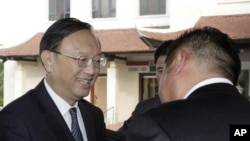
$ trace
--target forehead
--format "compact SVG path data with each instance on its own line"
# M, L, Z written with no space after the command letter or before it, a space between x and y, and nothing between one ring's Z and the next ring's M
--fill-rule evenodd
M158 64L164 64L165 62L166 56L164 55L160 56L159 57L157 60L156 64L160 65Z
M92 32L88 30L80 30L78 31L73 33L63 39L61 45L60 49L66 51L81 54L81 53L85 54L84 53L92 55L93 54L98 54L101 52L101 48L98 40Z

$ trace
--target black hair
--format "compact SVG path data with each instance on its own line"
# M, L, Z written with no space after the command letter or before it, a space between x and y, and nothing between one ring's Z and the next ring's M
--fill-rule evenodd
M186 31L180 36L171 44L169 50L168 48L167 55L168 59L166 61L166 66L169 66L173 60L175 55L174 55L176 51L180 48L188 48L191 52L192 55L196 58L196 62L200 65L204 66L208 69L218 70L221 74L233 82L236 86L241 69L241 63L239 55L239 49L235 45L234 41L226 34L215 28L206 26L202 28L194 28Z
M63 18L58 20L50 26L44 34L41 40L40 45L40 49L39 53L41 54L43 50L48 50L53 51L58 49L63 39L69 35L77 31L84 29L92 31L92 27L89 23L83 22L75 18Z
M157 61L160 56L165 56L168 48L173 41L174 40L165 40L167 41L163 41L157 48L154 55L154 59L155 65Z

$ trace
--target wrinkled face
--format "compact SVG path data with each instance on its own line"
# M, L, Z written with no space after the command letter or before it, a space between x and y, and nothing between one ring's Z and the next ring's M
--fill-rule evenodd
M156 67L156 74L157 80L159 83L162 74L165 63L166 56L164 55L160 56L159 56L158 60L157 58Z
M99 68L94 66L93 63L85 67L79 67L78 61L68 57L52 52L48 51L44 51L42 55L43 60L47 73L46 79L49 84L56 93L71 105L76 101L88 95L97 77L99 72ZM94 35L90 31L86 30L80 30L64 38L58 51L66 55L77 58L81 57L86 58L93 58L100 55L101 51L99 43Z

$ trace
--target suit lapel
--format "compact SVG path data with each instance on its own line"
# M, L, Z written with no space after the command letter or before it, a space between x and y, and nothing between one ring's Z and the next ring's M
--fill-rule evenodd
M85 100L81 100L78 105L81 112L82 117L84 122L86 132L88 140L91 141L97 140L96 139L95 135L95 131L94 118L92 116L90 109L88 107L88 105L87 105Z
M58 140L59 141L67 140L68 141L74 141L73 137L68 127L61 114L57 108L55 104L49 95L44 85L44 83L45 82L41 81L38 86L34 90L38 100L39 105L41 105L41 108L44 112L44 117L45 123L49 126L51 130Z

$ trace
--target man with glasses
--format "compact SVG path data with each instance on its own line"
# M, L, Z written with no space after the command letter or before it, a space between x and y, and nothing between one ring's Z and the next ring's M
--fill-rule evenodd
M40 59L46 71L46 75L42 81L34 88L21 97L11 103L1 110L0 115L0 140L3 141L104 141L105 129L104 117L102 111L98 108L82 98L87 97L95 82L100 70L100 68L105 66L106 60L101 51L101 46L99 41L95 35L94 35L90 24L82 22L77 19L71 18L65 18L57 21L51 26L47 30L41 40L40 45Z

